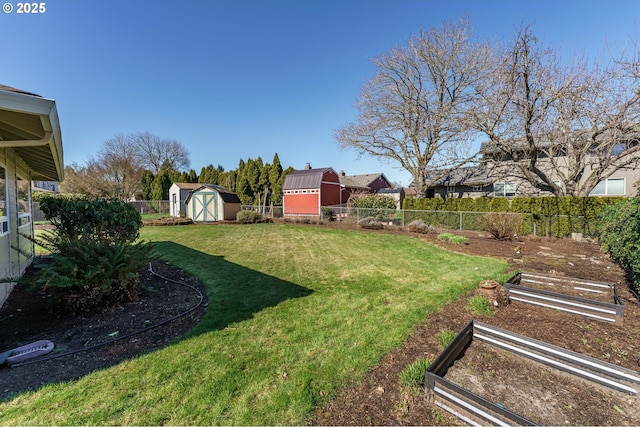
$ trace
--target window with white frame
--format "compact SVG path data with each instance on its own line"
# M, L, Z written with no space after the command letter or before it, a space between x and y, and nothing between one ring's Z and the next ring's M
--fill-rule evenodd
M497 197L511 197L515 196L516 190L516 184L513 182L505 182L503 183L494 183L494 195Z
M596 185L590 193L590 195L625 195L625 178L607 178L609 179L602 180Z
M447 192L450 193L454 193L456 192L456 188L454 184L453 186L447 186Z
M30 185L28 181L20 179L17 183L17 187L18 217L18 227L29 225L31 223L30 196Z
M7 207L6 187L5 170L1 165L0 168L0 236L9 233L9 227Z

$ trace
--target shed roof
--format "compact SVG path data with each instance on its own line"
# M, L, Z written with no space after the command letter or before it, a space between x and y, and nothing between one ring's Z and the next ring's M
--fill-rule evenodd
M324 174L329 171L337 175L333 169L329 167L330 168L320 168L306 169L293 171L287 174L283 186L283 190L306 188L320 188L320 187Z
M200 187L204 184L200 183L189 183L179 182L175 182L171 185L173 186L174 185L178 187L179 189L184 190L192 190Z
M188 203L192 195L200 190L205 188L213 190L217 192L225 203L241 203L239 196L235 193L229 190L222 186L210 184L200 184L196 189L191 190L184 203Z

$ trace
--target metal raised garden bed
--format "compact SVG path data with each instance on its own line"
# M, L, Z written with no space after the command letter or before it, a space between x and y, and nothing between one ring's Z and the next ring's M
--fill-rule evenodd
M426 371L425 384L427 395L435 405L452 414L470 425L535 425L535 423L461 387L444 378L447 372L453 365L455 361L463 357L465 351L471 344L474 339L527 358L561 371L627 394L636 395L640 386L640 376L637 372L540 341L486 324L472 320L438 356Z
M568 277L556 277L533 273L522 272L511 277L504 285L507 290L510 300L524 302L538 306L545 307L600 320L622 325L624 316L624 307L617 294L615 284Z

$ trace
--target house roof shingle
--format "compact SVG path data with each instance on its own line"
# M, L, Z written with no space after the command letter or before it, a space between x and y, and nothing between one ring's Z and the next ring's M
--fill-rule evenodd
M469 167L464 167L450 171L448 174L431 184L431 186L459 186L464 185L468 186L485 185L493 182L489 178L485 166L471 166ZM429 174L427 174L427 180L429 180ZM436 172L430 175L435 176Z

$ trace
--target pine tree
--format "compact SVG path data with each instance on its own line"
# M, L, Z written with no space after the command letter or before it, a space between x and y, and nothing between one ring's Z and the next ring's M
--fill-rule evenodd
M142 184L142 194L143 200L152 200L154 178L154 174L149 170L145 170L142 174L141 180Z

